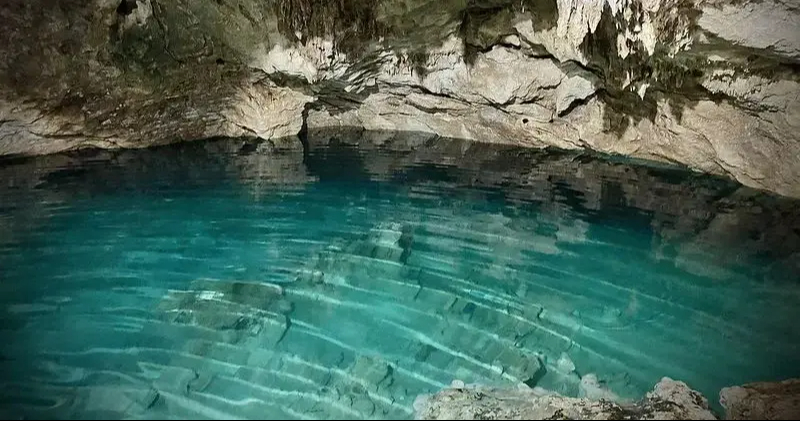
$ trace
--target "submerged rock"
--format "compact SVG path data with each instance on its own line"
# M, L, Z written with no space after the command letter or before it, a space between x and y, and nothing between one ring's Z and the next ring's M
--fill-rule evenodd
M207 328L222 333L227 342L236 343L249 339L253 339L271 345L280 341L288 328L288 320L286 315L291 309L291 304L283 298L284 292L280 286L266 283L232 282L209 280L197 280L192 283L187 291L172 291L156 306L160 319L173 323Z
M576 370L576 366L569 356L564 352L562 352L556 364L559 370L567 374L574 372Z
M721 390L720 395L720 403L725 409L725 418L732 420L793 420L800 419L800 379L792 379L779 382L763 382L751 383L740 386L728 387Z
M579 386L579 397L584 397L593 400L604 400L614 402L620 401L620 397L604 386L601 383L597 376L592 373L582 376Z
M717 418L710 412L706 399L683 383L664 377L642 400L630 405L622 405L605 400L595 400L584 398L573 398L556 395L544 395L531 389L502 389L485 387L459 388L449 388L432 395L419 397L414 405L416 419L516 419L520 420L541 419L596 419L649 419L672 420L713 420Z
M405 265L412 251L413 239L413 227L408 224L396 222L384 222L376 225L359 238L344 243L341 247L333 245L320 252L303 268L297 271L294 281L302 284L313 285L343 285L357 281L352 276L356 270L363 271L366 265L370 266L371 276L376 276L381 273L396 273L403 270L399 265Z
M96 387L76 388L68 404L63 406L70 418L82 418L87 416L99 418L124 418L130 416L145 416L148 410L158 403L162 398L157 390L146 386L132 385L108 385L104 387Z
M346 247L345 251L349 253L358 254L367 257L397 262L405 264L410 254L413 241L413 229L410 225L396 222L382 223L371 229L364 239L353 242Z

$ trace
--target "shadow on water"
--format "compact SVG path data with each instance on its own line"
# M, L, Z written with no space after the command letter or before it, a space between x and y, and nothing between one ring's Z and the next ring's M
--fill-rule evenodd
M574 396L582 393L580 376L592 373L623 398L638 398L664 375L683 380L713 401L721 386L800 376L799 310L800 202L678 168L590 154L495 145L411 133L339 132L310 134L305 150L276 150L271 143L237 139L215 139L142 150L90 151L23 159L5 159L0 165L0 269L4 281L0 286L0 386L13 392L0 403L0 415L63 418L112 417L303 418L411 418L414 397L458 380L508 386L524 383Z

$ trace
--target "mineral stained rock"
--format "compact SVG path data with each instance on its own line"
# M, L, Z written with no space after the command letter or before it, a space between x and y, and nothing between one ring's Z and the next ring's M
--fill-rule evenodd
M605 400L593 400L586 398L574 398L551 394L543 394L535 389L522 388L516 389L502 389L483 387L452 387L441 391L433 395L419 397L415 403L416 419L448 420L453 419L469 420L482 419L489 420L512 419L521 420L544 419L600 420L621 419L696 420L715 420L716 418L709 409L707 400L682 382L664 378L643 399L633 404L620 404Z
M361 0L123 0L10 0L0 3L0 89L0 154L42 154L89 147L138 147L206 137L239 136L272 139L282 147L301 147L297 137L318 129L357 127L372 130L418 132L422 134L537 147L587 149L672 163L738 180L745 185L800 198L800 30L800 8L782 0L597 0L380 0L368 2Z
M726 419L737 420L757 419L768 420L793 420L800 419L800 379L790 379L780 382L760 382L725 388L720 392L720 403L725 409Z

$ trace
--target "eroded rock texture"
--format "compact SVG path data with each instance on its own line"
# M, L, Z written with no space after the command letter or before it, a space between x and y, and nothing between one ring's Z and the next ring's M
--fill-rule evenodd
M220 136L256 136L269 139L296 135L303 124L298 117L309 97L291 89L277 86L263 75L249 71L246 67L226 62L237 49L237 16L230 15L216 2L168 2L125 0L121 1L105 0L90 1L60 0L55 2L11 0L0 5L0 54L5 58L0 65L0 154L40 154L85 147L140 147L186 139Z
M456 382L450 387L432 395L420 396L415 403L415 419L573 419L577 420L632 419L684 420L693 419L717 420L710 410L706 398L682 382L664 378L644 398L635 403L615 402L605 397L570 398L536 388L503 389L478 386L466 386L461 382ZM796 378L780 382L762 382L724 388L720 393L720 402L725 409L724 419L739 420L786 420L797 419L800 414L799 382Z
M620 404L605 400L593 400L585 398L574 398L551 394L542 394L532 389L499 389L479 387L453 387L439 392L433 395L420 397L415 404L416 419L428 419L439 420L460 419L464 420L481 419L492 420L496 419L519 420L547 419L596 420L625 419L691 420L715 420L716 418L709 410L707 400L697 392L692 390L685 383L664 378L642 400L634 404Z
M370 3L359 0L78 0L36 1L9 0L0 5L0 53L7 59L0 62L0 154L38 154L90 146L135 147L211 136L252 136L268 139L293 136L314 128L355 126L373 130L400 130L493 142L575 149L581 148L687 165L691 169L729 176L746 185L800 197L800 74L797 67L800 56L800 6L791 1L651 0L382 0Z
M791 379L780 382L761 382L725 388L720 392L720 402L725 409L726 419L739 420L754 419L775 420L791 420L800 418L800 379Z

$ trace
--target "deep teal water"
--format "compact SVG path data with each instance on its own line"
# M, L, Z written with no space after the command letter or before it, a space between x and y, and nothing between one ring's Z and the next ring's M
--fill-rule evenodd
M524 382L577 397L581 375L594 374L614 393L629 400L644 395L663 375L684 381L714 402L722 386L800 376L800 284L797 271L800 202L765 195L730 183L670 169L657 169L564 154L548 154L441 140L401 152L314 146L305 158L299 153L266 154L238 141L209 142L148 150L15 160L0 163L0 330L0 415L11 418L52 417L59 419L117 418L400 419L413 417L414 397L440 389L454 380L512 386Z

